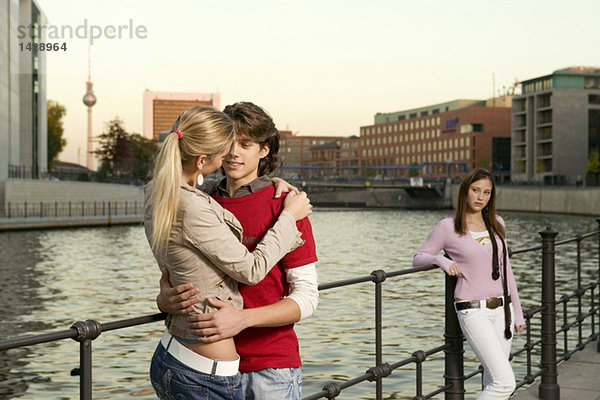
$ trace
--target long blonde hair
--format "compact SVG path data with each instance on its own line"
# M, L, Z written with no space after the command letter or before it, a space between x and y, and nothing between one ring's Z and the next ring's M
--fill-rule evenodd
M226 151L232 145L234 137L233 121L225 114L216 109L206 106L192 106L183 111L173 124L173 130L166 138L155 160L150 200L153 206L151 247L156 251L161 252L166 250L170 233L178 211L178 198L180 182L182 178L182 166L191 160L201 155L206 155L209 159ZM181 139L178 133L174 130L181 132Z

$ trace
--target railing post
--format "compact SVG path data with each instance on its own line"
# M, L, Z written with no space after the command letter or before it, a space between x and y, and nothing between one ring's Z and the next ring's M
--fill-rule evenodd
M377 368L382 364L382 291L382 283L388 278L384 270L377 270L370 273L373 277L373 282L375 282L375 327L376 357L375 364ZM376 400L382 400L383 396L382 380L379 376L376 382Z
M581 268L582 270L581 261L581 253L582 237L578 233L577 238L577 302L577 306L578 336L577 349L582 350L584 346L583 345L583 328L582 305L582 300L583 292L582 287ZM567 321L565 317L565 324L567 324ZM566 352L566 345L565 347L565 354ZM566 309L566 302L565 307Z
M465 391L464 386L463 336L454 307L454 291L457 279L449 276L445 274L445 329L444 336L446 344L452 346L444 351L445 356L444 363L444 371L445 385L453 385L445 391L445 400L464 400Z
M80 366L79 370L80 380L80 399L85 400L92 400L92 341L98 337L102 331L102 327L100 323L94 320L88 320L84 322L80 321L76 322L70 327L77 330L78 336L73 339L80 342Z
M600 233L598 235L598 282L600 282ZM600 352L600 337L597 341L597 352ZM598 230L600 231L600 217L596 218L596 219L598 226ZM598 330L600 333L600 313L598 316ZM600 289L599 291L599 298L600 296Z
M557 369L556 354L557 350L556 335L556 311L555 288L555 239L558 232L548 227L544 231L538 232L542 237L542 291L541 334L542 338L541 361L542 374L538 392L540 399L549 400L560 400L560 388L557 381Z

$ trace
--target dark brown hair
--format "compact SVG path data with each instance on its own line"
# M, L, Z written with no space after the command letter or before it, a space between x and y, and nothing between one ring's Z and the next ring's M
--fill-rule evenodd
M491 225L493 231L502 238L505 238L505 230L501 223L496 219L495 210L495 204L496 190L494 180L492 175L489 171L480 168L472 170L462 181L459 190L454 222L455 232L461 235L466 234L466 217L468 205L468 195L470 187L474 182L482 179L486 179L490 181L492 188L489 201L486 206L482 210L482 216L487 225Z
M262 108L250 102L239 102L234 104L226 106L223 112L233 119L236 138L240 140L248 139L259 144L261 148L268 146L270 151L265 157L260 160L258 170L258 176L269 175L273 173L281 164L281 157L278 153L279 149L279 133L271 116Z
M457 204L454 221L454 228L456 233L462 235L467 233L467 229L466 217L468 206L468 196L471 185L476 182L482 179L486 179L490 181L492 187L489 201L485 207L481 211L484 222L489 235L492 247L492 279L497 280L500 276L500 267L496 237L500 239L502 246L502 261L503 277L502 282L504 298L504 302L503 306L505 319L505 328L504 335L508 340L512 335L510 330L511 320L508 298L507 277L507 250L505 241L506 233L504 227L497 219L495 213L495 204L496 190L493 176L489 171L479 168L470 172L461 182L459 190Z

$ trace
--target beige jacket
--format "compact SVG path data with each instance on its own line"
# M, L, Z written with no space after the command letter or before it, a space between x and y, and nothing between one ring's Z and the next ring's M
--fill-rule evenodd
M251 285L260 282L274 265L279 260L286 254L303 244L293 216L284 211L252 253L241 242L243 230L239 222L232 213L222 208L212 197L182 181L180 185L178 209L176 220L171 230L168 247L165 254L154 253L160 268L168 268L170 283L174 286L190 282L199 288L202 301L196 304L196 312L201 313L215 311L207 302L207 298L216 297L239 309L243 308L243 300L237 289L237 282ZM187 315L171 315L167 318L170 334L189 339L196 339L187 328ZM145 213L144 222L146 235L149 241L152 235L152 220L153 206L150 202L151 182L145 187Z

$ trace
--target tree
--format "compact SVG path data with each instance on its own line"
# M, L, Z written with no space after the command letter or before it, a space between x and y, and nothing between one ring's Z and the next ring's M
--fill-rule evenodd
M132 134L130 137L130 148L134 161L132 168L133 176L139 180L144 181L149 179L153 164L154 158L158 151L158 147L155 141L146 138L139 134Z
M47 100L47 147L48 171L52 170L55 160L64 148L67 142L63 135L64 129L62 120L66 112L66 108L58 102L51 100Z
M595 149L591 151L588 159L588 163L587 167L588 171L588 184L593 185L597 185L599 180L600 172L600 155L599 150Z
M588 161L588 172L593 173L591 174L596 174L600 173L600 155L599 151L596 149L590 153Z
M122 126L123 121L116 117L107 124L107 132L102 133L99 137L99 148L94 151L100 160L101 164L98 172L100 180L109 180L113 178L125 177L131 174L130 166L131 166L132 153L129 144L129 135Z
M120 181L134 179L144 181L149 177L154 157L158 149L156 143L138 134L128 134L122 126L123 121L116 117L107 124L107 131L99 136L99 148L94 152L101 161L98 173L99 179L103 181L117 180Z

